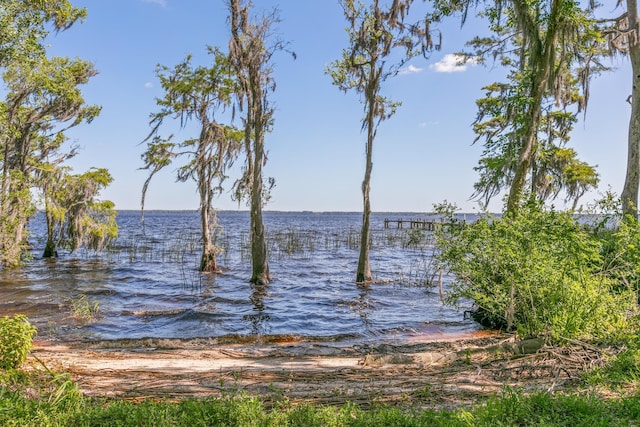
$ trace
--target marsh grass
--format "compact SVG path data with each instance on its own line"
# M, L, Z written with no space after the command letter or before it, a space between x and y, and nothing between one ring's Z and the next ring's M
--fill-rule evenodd
M310 259L312 254L316 251L316 246L321 239L320 233L316 230L308 230L292 228L277 230L271 235L267 239L270 255L277 259L281 259L294 256L303 259Z
M69 304L72 316L77 320L84 323L88 323L94 321L98 317L100 309L99 308L99 303L96 301L90 301L85 294L82 294L77 297L69 300Z
M142 235L127 239L118 238L106 248L107 261L118 262L141 263L167 262L179 264L182 280L185 285L199 285L202 280L196 277L201 246L201 238L198 232L176 235L150 236ZM341 231L327 232L322 230L299 227L288 227L274 230L266 235L270 259L280 261L289 259L310 260L321 251L358 251L360 243L360 228L351 226ZM412 259L409 271L399 271L397 279L418 286L432 286L437 270L432 256L435 240L433 233L421 230L410 230L377 228L370 231L370 245L372 251L385 249L400 250ZM241 262L250 262L251 256L250 236L247 230L237 233L237 238L232 236L224 228L219 228L216 233L214 242L218 250L217 255L222 264L228 264L232 256L239 256Z
M159 237L149 236L138 236L134 238L117 240L107 247L106 252L107 259L111 261L144 262L173 262L180 263L191 262L202 249L201 236L197 233L187 233L178 235L168 234ZM214 242L218 249L218 253L223 255L229 253L230 239L226 232L221 232L215 236Z
M429 287L438 285L441 278L441 271L435 259L432 254L432 251L428 249L421 249L412 260L409 268L406 274L403 271L402 280L414 286L425 286Z

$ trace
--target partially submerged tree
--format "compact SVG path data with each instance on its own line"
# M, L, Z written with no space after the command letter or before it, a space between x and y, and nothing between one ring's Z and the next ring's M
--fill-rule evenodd
M227 178L226 171L233 163L240 150L242 133L231 126L221 124L215 117L231 104L231 98L236 90L236 81L229 65L227 57L215 48L209 48L209 52L213 57L213 64L208 67L203 66L193 67L190 55L173 69L163 66L158 68L157 73L165 93L164 98L156 99L161 111L152 115L151 124L153 128L147 139L147 151L143 154L144 168L151 171L142 189L142 208L143 212L147 188L153 176L177 157L184 156L188 158L188 163L178 169L177 180L183 182L193 178L197 184L199 194L203 249L200 265L200 272L217 272L215 236L217 229L217 218L213 203L215 198L222 190L222 182ZM159 129L166 119L179 120L183 127L193 119L198 123L199 133L198 138L190 138L178 143L172 141L172 135L165 139L159 136Z
M67 179L60 181L48 180L53 175L63 177L67 170L62 164L76 153L75 147L64 153L62 146L67 139L65 131L82 123L89 123L100 113L100 107L85 104L80 89L96 72L92 64L78 59L58 58L47 58L45 41L51 29L55 31L65 30L86 16L86 9L74 7L68 0L0 0L0 66L3 70L5 100L0 103L0 268L20 264L22 255L28 251L26 224L35 211L34 190L40 190L45 200L66 185ZM76 247L82 245L95 246L96 230L106 226L111 236L115 231L114 213L111 202L99 202L78 187L73 187L85 195L86 206L100 206L99 213L77 213L75 218L82 218L73 229L73 239ZM55 247L49 245L49 251L55 254ZM81 197L78 193L72 196L68 187L68 196ZM86 220L91 215L92 221Z
M238 78L239 89L236 95L239 108L244 115L242 118L244 131L243 144L246 160L243 176L236 182L236 195L239 200L248 196L250 208L250 226L252 265L251 283L260 284L267 284L271 281L262 209L270 189L274 183L271 179L265 188L263 168L267 160L265 145L265 135L272 129L274 108L269 99L269 94L275 90L275 84L271 59L275 53L284 49L286 45L279 40L274 40L272 33L272 26L279 21L277 11L254 20L250 15L252 4L251 0L228 0L230 16L231 36L229 43L229 60Z
M118 230L114 205L110 200L103 201L96 199L100 191L108 186L112 181L112 177L105 168L93 168L87 172L80 174L71 174L65 166L44 172L42 177L39 181L42 189L45 206L45 212L47 228L47 240L43 257L58 257L57 248L62 247L74 251L82 247L93 250L102 250L106 244L117 237Z
M414 56L419 55L439 46L433 43L428 20L422 20L420 24L409 25L405 21L414 0L394 0L388 8L383 7L378 0L374 0L367 5L359 1L349 0L341 0L345 17L349 25L347 29L351 46L343 50L341 59L333 62L327 71L331 76L334 84L342 91L354 90L362 96L361 101L364 105L364 116L362 120L362 130L367 134L365 174L362 185L363 205L363 217L361 235L360 252L355 281L363 284L372 280L369 257L370 223L371 204L370 199L370 184L373 165L372 160L373 145L379 124L393 115L400 103L392 101L381 95L382 84L389 78L397 74L401 66ZM398 50L402 51L399 57L395 56Z
M0 104L0 167L0 264L6 266L17 265L25 249L27 220L35 212L31 189L42 188L46 180L42 179L42 172L60 167L62 162L75 154L73 149L65 154L60 154L61 145L66 141L65 131L84 122L90 122L100 113L100 107L85 104L79 86L85 84L96 72L91 63L77 59L59 58L48 59L42 56L23 62L13 62L3 75L7 91L6 100ZM51 161L53 155L57 160Z

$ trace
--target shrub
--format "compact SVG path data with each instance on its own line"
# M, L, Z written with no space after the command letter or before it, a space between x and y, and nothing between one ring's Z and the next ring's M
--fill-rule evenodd
M485 217L474 223L457 231L453 230L438 239L440 263L456 277L446 300L455 305L462 300L471 300L475 305L474 317L493 327L516 331L522 336L548 335L557 338L588 338L603 337L619 328L624 322L635 301L634 293L627 287L619 287L612 276L604 273L604 261L600 253L601 242L595 235L575 221L571 214L545 210L538 204L532 203L516 215L500 218Z
M28 352L32 346L32 339L36 332L36 328L30 324L27 318L23 315L17 315L12 317L7 316L0 318L0 369L14 369L19 367L25 360Z
M619 225L614 228L606 228L602 227L595 230L600 238L605 272L610 278L614 280L617 286L622 289L627 288L632 290L637 293L640 289L640 223L635 219L627 217L625 221L621 221Z

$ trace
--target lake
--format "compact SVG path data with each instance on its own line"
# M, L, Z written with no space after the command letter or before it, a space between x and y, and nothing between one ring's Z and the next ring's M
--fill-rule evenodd
M0 271L0 316L24 312L39 329L39 337L66 340L106 340L146 338L239 338L289 336L330 341L366 342L404 342L426 336L438 336L476 331L481 327L464 316L463 310L445 306L441 301L438 287L429 283L433 276L432 247L428 233L413 233L409 230L383 229L384 218L428 218L414 213L372 213L371 269L377 282L366 287L355 285L361 213L265 212L264 216L268 238L272 282L267 286L250 285L249 214L242 211L223 211L218 215L221 228L216 244L225 250L217 258L223 274L203 274L197 271L201 251L198 213L193 211L146 211L144 224L138 211L123 211L118 214L120 235L107 251L98 254L86 251L63 253L56 259L41 259L44 243L44 220L41 212L31 222L34 259L18 270ZM73 305L82 298L99 308L98 316L89 321L74 316ZM445 276L442 284L445 291L451 280Z

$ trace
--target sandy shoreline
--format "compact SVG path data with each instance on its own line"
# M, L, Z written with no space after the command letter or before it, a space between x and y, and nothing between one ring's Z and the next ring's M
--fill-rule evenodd
M502 390L505 386L538 389L563 388L574 380L571 369L558 365L560 359L554 357L542 341L525 344L531 348L516 344L513 335L488 335L474 338L454 337L396 345L382 344L375 346L348 346L325 343L298 341L234 343L217 343L213 340L136 340L63 343L52 341L36 341L30 361L37 366L36 358L56 372L68 372L86 395L129 399L160 398L178 399L192 397L219 396L239 391L258 396L268 405L282 400L331 404L340 404L351 401L366 405L374 403L405 404L422 407L449 407L475 403Z

